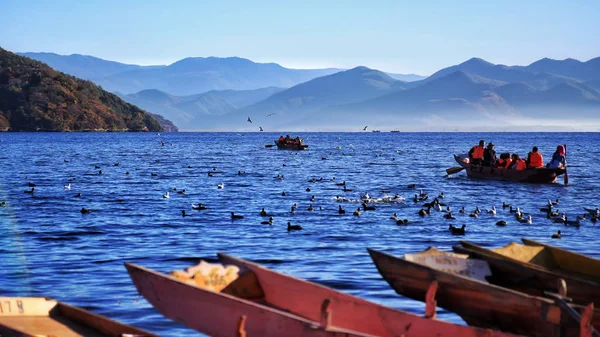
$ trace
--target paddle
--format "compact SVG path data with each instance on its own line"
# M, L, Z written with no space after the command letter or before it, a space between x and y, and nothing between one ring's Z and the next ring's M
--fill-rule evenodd
M566 169L566 165L565 167L564 178L564 185L568 185L568 174ZM566 156L567 146L568 145L564 144L565 152L565 158Z
M457 173L465 169L464 167L454 167L446 169L447 174L450 175Z

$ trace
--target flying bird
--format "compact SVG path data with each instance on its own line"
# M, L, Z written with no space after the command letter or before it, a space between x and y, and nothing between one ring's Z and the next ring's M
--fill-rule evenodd
M264 131L262 127L260 125L259 128L261 132Z
M267 114L266 117L269 117L274 115L276 113L269 113L271 114Z
M248 117L247 122L252 123L252 121L250 117Z
M365 126L363 130L364 131L366 131L368 127L369 126Z

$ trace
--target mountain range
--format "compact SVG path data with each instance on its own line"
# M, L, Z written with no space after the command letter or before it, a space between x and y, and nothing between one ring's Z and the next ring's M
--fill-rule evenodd
M262 64L239 58L188 58L168 66L146 67L110 63L102 64L102 70L84 69L89 77L94 72L103 76L97 83L140 88L135 93L117 90L120 97L149 111L162 114L184 130L235 130L258 131L258 125L267 130L357 130L359 124L370 125L374 127L413 130L432 130L440 128L485 125L509 128L523 120L549 120L600 119L600 57L584 62L572 59L560 60L543 59L526 66L510 66L495 64L476 58L440 70L426 78L413 81L403 81L381 71L360 66L349 70L332 69L306 70L288 69L272 63ZM70 63L62 59L67 69ZM250 116L254 123L246 122Z
M105 91L92 83L55 70L43 63L10 52L0 48L0 130L30 131L177 131L171 123L160 116L155 116L137 107L125 102L115 95Z

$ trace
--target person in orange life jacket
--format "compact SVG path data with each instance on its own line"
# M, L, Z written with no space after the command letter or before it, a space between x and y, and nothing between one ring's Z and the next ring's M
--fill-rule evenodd
M501 154L500 158L497 162L497 167L500 168L508 168L512 162L511 159L510 153L505 153Z
M527 162L528 167L532 168L539 167L544 167L543 158L542 154L539 152L537 146L532 147L532 152L529 152Z
M480 140L479 145L473 146L469 152L469 156L471 165L481 165L483 160L484 150L485 146L485 142L484 140Z
M281 135L279 138L279 142L282 143L284 143L285 138Z
M558 145L557 148L556 152L553 154L552 159L547 165L548 168L561 168L566 166L566 164L565 149L563 145Z
M511 169L520 170L525 170L527 167L527 165L525 161L521 159L519 155L517 154L513 154L512 157L512 162L509 168Z
M496 163L497 159L495 150L494 149L494 143L490 142L487 147L484 151L483 158L483 166L487 166L494 167Z

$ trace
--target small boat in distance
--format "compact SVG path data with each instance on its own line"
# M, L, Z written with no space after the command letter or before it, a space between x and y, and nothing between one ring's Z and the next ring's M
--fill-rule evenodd
M392 130L389 132L394 133L398 133L401 131L399 130Z
M198 265L166 275L129 263L125 264L132 280L140 294L148 300L158 312L195 330L213 336L228 337L251 336L274 337L286 336L295 337L399 337L507 337L515 335L454 324L435 319L435 304L429 305L426 309L431 315L425 317L390 308L323 286L270 270L254 263L223 254L218 254L219 264L202 262Z
M289 150L306 150L309 146L304 144L304 140L299 137L294 138L290 138L286 137L285 139L280 138L279 140L275 140L275 143L278 149Z
M382 131L379 130L372 130L373 133L378 133Z
M154 337L158 336L134 327L120 323L103 316L47 298L39 297L0 297L0 336L50 336L73 337L79 336L92 337L113 337L117 336Z

